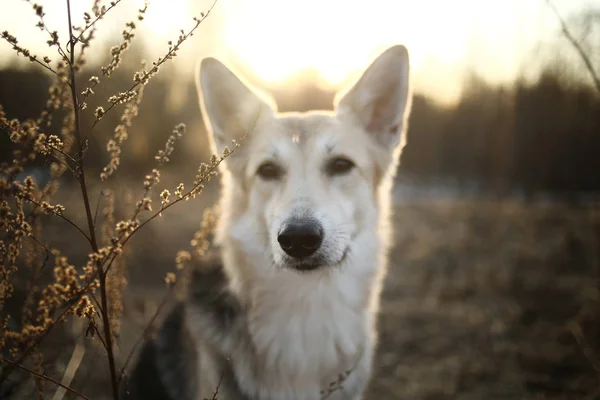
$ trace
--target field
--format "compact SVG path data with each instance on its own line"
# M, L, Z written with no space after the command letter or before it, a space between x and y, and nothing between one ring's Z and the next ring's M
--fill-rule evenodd
M438 204L434 203L398 206L395 217L396 237L380 320L381 340L377 371L370 391L371 399L595 399L600 397L598 324L599 310L598 282L600 223L598 209L475 200Z
M596 206L578 206L475 199L417 199L397 202L394 218L395 237L379 322L380 338L375 371L367 399L446 400L515 399L600 399L600 293L600 209ZM215 192L208 192L204 200L186 203L142 232L133 244L127 260L129 282L124 294L124 313L118 350L119 362L123 361L167 291L163 281L165 273L174 269L173 259L177 250L188 247L189 240L199 225L202 207L215 199ZM97 341L83 335L86 326L72 326L56 332L46 343L49 375L60 378L66 369L76 373L71 384L93 399L102 399L94 394L107 389L103 351ZM71 241L62 233L67 227L57 224L46 227L54 241ZM30 384L22 387L15 398L24 398L34 386ZM56 388L47 382L46 393L53 394ZM72 361L79 356L83 357L79 364Z

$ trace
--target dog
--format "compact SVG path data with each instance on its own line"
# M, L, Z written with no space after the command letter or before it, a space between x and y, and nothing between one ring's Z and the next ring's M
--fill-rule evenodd
M404 144L411 99L408 50L398 44L383 51L349 87L336 95L334 110L299 113L277 113L275 103L214 57L201 60L197 82L202 113L213 149L219 155L236 140L242 143L221 164L220 216L214 233L218 254L194 269L187 298L173 309L153 341L146 344L128 384L128 394L144 399L212 399L215 393L225 400L275 400L362 399L370 379L377 336L376 322L390 239L391 189L400 154Z

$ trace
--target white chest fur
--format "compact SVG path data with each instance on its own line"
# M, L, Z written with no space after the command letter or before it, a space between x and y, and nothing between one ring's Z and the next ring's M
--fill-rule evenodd
M248 327L261 366L256 376L258 385L266 398L278 392L283 398L292 393L292 398L303 398L299 393L313 393L327 387L339 374L353 368L365 348L371 346L371 316L368 307L368 291L364 286L369 284L359 272L354 274L341 270L330 270L327 276L313 274L299 275L297 271L280 271L254 282L249 300Z

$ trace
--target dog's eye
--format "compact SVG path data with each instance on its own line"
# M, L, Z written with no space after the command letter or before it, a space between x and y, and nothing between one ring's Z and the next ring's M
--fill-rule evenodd
M350 171L355 165L353 162L345 158L339 157L331 160L327 165L326 170L329 175L341 175L346 173Z
M275 164L271 162L267 162L260 165L257 171L258 176L265 180L273 180L277 179L281 176L282 172L280 168Z

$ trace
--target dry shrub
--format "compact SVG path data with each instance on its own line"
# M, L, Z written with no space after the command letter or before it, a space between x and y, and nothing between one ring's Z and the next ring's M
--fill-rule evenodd
M146 87L163 65L174 58L213 8L192 19L190 27L169 43L164 55L147 67L144 63L132 77L132 83L93 110L88 105L101 85L107 82L119 67L136 35L137 26L143 23L148 4L138 10L134 20L126 23L120 43L111 48L108 63L81 85L86 56L95 38L98 21L117 11L121 0L115 0L105 5L96 0L90 11L84 14L82 26L72 25L71 3L67 0L69 37L65 39L46 25L44 7L30 1L38 29L47 33L47 45L56 50L56 60L37 56L21 45L17 38L7 31L1 33L2 39L10 44L15 52L45 70L54 80L44 109L38 117L22 120L6 115L0 104L0 131L9 136L13 146L12 160L0 165L0 349L2 353L0 375L0 395L24 396L26 381L33 382L38 396L68 392L86 398L82 391L68 386L74 373L59 353L52 361L44 351L52 341L65 338L59 333L83 326L79 335L93 338L106 355L110 389L106 394L117 400L131 353L119 361L116 352L123 309L122 294L127 283L124 253L131 238L149 223L177 204L191 199L202 193L205 184L216 175L218 166L239 145L234 142L232 148L200 165L192 184L179 183L171 190L160 185L160 168L168 163L178 140L187 132L184 124L177 125L165 145L155 156L155 166L140 184L144 188L142 197L132 204L124 216L116 218L115 193L105 186L97 199L93 198L89 181L99 181L105 185L111 180L119 180L118 169L123 155L122 146L135 119ZM108 114L118 112L122 115L105 147L109 160L98 178L90 178L85 162L90 137L102 129L100 123ZM79 242L65 243L66 248L52 247L41 232L44 224L52 223L51 218L59 219L78 236ZM52 202L67 180L79 188L79 197L85 208L85 218L76 220L77 210ZM70 262L65 254L80 242L87 247L87 263ZM28 168L41 166L48 170L51 178L48 183L41 185L31 176L22 177ZM190 254L182 251L176 258L177 270L182 269ZM201 232L195 240L197 252L201 252L206 245ZM83 127L82 118L89 114L93 122L88 130ZM170 272L164 280L174 283L175 275ZM49 269L52 273L51 279L41 279ZM58 134L48 133L58 124ZM14 294L27 293L25 297Z

